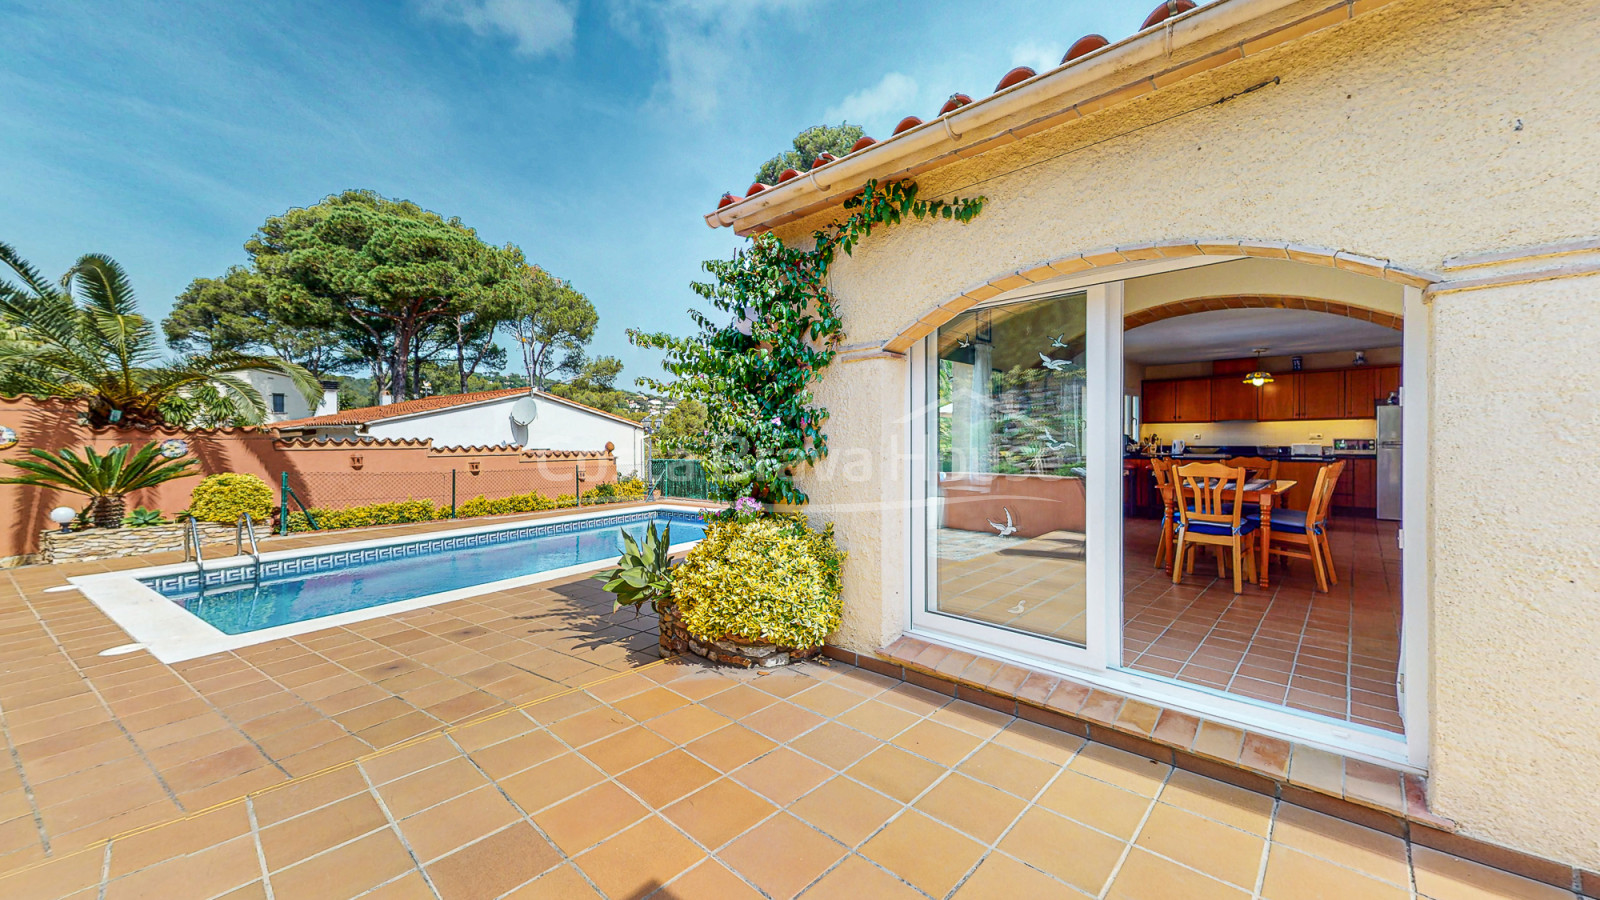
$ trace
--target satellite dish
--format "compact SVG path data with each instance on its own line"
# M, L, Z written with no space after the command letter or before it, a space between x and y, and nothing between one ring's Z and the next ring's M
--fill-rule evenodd
M514 403L510 411L510 417L515 424L525 426L529 424L537 417L538 409L538 403L532 396L521 398Z

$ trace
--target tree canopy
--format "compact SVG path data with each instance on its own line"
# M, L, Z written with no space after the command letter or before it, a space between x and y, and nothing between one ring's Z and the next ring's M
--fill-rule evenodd
M785 169L794 168L802 172L807 171L821 153L826 152L841 156L849 152L854 143L864 136L863 128L842 121L838 126L816 125L805 129L795 136L792 149L784 151L763 163L756 173L755 181L775 185L779 176Z
M552 385L549 389L550 393L598 409L631 418L633 414L627 405L628 393L616 387L615 383L623 368L622 362L616 357L603 356L581 362L578 374L566 383Z
M592 338L598 322L598 314L592 302L568 282L560 280L536 267L526 266L516 274L520 288L517 292L510 327L520 345L529 383L547 390L557 375L577 375L583 364L583 349Z
M267 281L258 273L241 266L231 266L221 278L196 278L176 300L171 314L161 323L168 345L179 352L267 352L300 365L319 377L348 367L351 361L342 355L336 337L321 328L292 326L270 303Z

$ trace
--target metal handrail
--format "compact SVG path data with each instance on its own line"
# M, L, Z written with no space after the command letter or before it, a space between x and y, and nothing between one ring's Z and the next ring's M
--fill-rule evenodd
M236 533L235 556L240 555L242 551L243 538L248 535L251 548L251 553L259 570L260 560L260 554L253 526L253 520L248 512L242 512L236 523Z

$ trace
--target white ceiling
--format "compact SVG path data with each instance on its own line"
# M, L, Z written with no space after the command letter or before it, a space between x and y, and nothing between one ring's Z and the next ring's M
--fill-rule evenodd
M1170 318L1128 330L1124 335L1124 351L1127 361L1147 365L1161 365L1249 357L1257 348L1267 348L1267 356L1276 356L1401 346L1402 332L1345 316L1301 310L1260 309L1208 311Z

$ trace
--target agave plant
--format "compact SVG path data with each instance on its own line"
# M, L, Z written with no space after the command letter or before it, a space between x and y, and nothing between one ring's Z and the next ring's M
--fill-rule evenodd
M605 583L603 589L615 595L613 612L629 605L638 612L647 602L658 615L671 602L674 561L670 557L670 525L666 526L658 533L653 522L649 526L642 542L635 541L625 530L622 534L623 551L615 569L592 577Z
M124 517L122 524L127 527L134 528L162 525L166 521L159 510L140 507Z
M268 413L260 393L236 373L251 370L286 374L310 401L320 395L320 387L309 371L280 359L221 350L162 361L160 343L154 325L137 311L132 287L123 269L111 258L95 254L84 255L57 285L51 284L8 245L0 242L0 261L15 274L16 282L0 279L0 394L22 393L86 402L89 424L173 424L181 426L260 423Z
M4 464L24 470L25 474L0 479L0 483L29 485L57 489L88 496L91 500L85 511L97 528L120 528L126 512L125 495L133 491L154 486L179 478L197 474L198 461L193 459L171 459L161 456L159 443L153 442L130 456L132 445L119 445L103 455L86 446L83 458L68 448L55 453L34 448L28 452L33 459L0 460Z

